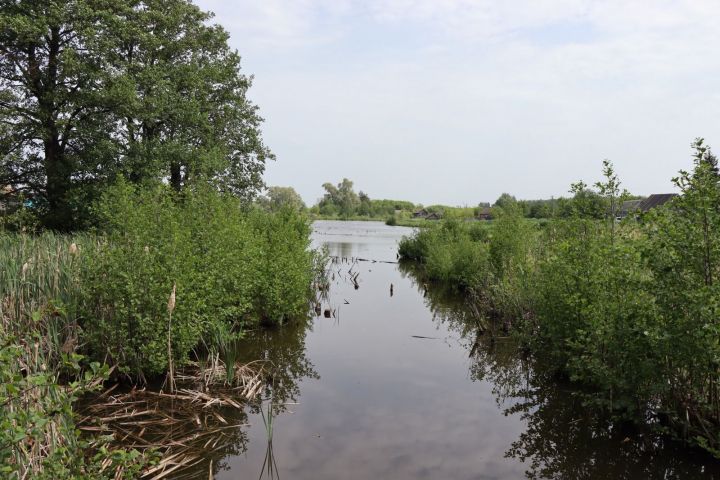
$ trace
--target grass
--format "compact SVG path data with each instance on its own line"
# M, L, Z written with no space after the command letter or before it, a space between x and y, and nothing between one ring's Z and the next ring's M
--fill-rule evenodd
M102 387L113 370L101 364L113 359L97 353L101 350L89 346L94 337L114 332L123 339L122 348L131 348L132 335L121 334L131 320L145 328L152 313L141 305L155 304L162 327L155 332L156 352L166 360L172 357L170 385L178 384L176 395L162 398L186 406L186 413L202 408L206 417L216 419L203 428L203 442L223 443L221 432L228 432L217 408L238 408L235 399L253 399L265 385L253 371L226 358L224 363L219 360L218 347L229 337L219 329L207 329L205 338L182 333L180 322L215 321L223 315L236 321L239 330L270 313L279 320L305 314L315 301L313 284L322 281L325 257L307 249L309 229L303 218L263 217L257 212L229 230L242 235L210 235L198 250L202 253L184 262L184 290L159 284L168 275L166 265L174 266L175 253L170 249L161 258L162 236L144 235L160 243L159 247L141 237L126 250L128 229L114 237L83 234L70 236L47 233L35 236L0 233L0 406L0 478L138 478L146 469L150 449L168 441L178 449L164 448L164 457L151 470L157 475L174 475L197 461L199 449L177 437L153 436L150 424L161 434L164 427L176 425L182 420L194 425L196 417L176 415L170 422L166 406L157 407L161 419L136 406L151 400L107 394L107 401L102 401L103 415L92 411L76 425L77 400ZM191 383L194 364L177 353L196 358L215 351L215 356L197 367L204 380L199 386ZM134 298L123 294L123 287L135 281ZM99 439L97 433L112 433L118 444ZM93 296L89 287L105 289L106 297ZM117 313L124 304L134 317ZM201 273L208 282L198 286L197 279ZM214 293L215 303L207 305L209 293ZM204 308L192 311L193 301ZM189 349L176 347L184 340ZM138 281L138 274L145 273L144 282ZM241 288L243 304L237 304ZM137 423L137 430L126 423Z
M102 449L101 442L83 440L76 432L72 405L81 395L99 388L110 371L98 364L85 362L77 353L79 332L75 314L79 268L84 248L93 248L92 236L71 237L51 234L10 236L0 234L0 406L0 471L12 478L70 478L84 474L99 477L131 478L140 466L135 455L121 456L97 464L86 452Z

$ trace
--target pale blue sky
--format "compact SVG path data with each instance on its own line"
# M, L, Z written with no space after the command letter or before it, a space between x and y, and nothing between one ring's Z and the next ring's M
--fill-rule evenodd
M472 205L496 199L504 190L524 199L565 195L571 181L597 181L603 158L612 159L626 188L637 194L672 191L670 180L679 169L690 167L690 141L701 135L720 151L720 28L720 0L515 0L195 0L198 5L216 13L216 20L231 33L231 44L243 55L243 72L256 75L250 95L265 116L264 137L279 159L268 166L266 180L269 185L293 186L310 204L322 195L321 183L349 178L372 198L398 198L428 204Z

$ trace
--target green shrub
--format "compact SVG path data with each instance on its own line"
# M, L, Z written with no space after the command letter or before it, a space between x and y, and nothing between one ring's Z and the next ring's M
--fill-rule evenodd
M248 326L262 321L277 324L294 317L303 315L307 308L313 273L313 253L308 249L310 228L305 217L293 210L270 213L257 210L243 211L236 200L210 191L199 191L178 196L166 186L140 190L126 184L121 184L105 194L96 212L105 235L92 252L92 261L84 261L82 274L83 296L82 309L85 337L93 356L121 366L128 372L140 375L162 373L167 367L167 338L169 329L175 365L181 365L193 349L202 345L213 347L219 341L227 341ZM167 306L172 286L176 286L176 306L170 323Z
M578 394L590 405L619 419L641 422L649 420L720 457L720 277L720 164L701 140L696 141L693 172L683 172L673 181L683 194L670 203L645 215L639 223L632 218L618 224L616 216L625 195L609 161L604 162L604 180L595 184L596 191L581 182L573 184L573 208L564 219L537 225L525 221L516 205L511 202L502 207L488 231L451 220L418 232L400 242L400 255L421 262L426 276L476 291L484 307L515 323L526 345L548 365L584 387Z

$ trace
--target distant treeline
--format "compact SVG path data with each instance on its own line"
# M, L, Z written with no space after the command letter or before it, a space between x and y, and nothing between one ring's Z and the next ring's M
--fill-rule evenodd
M568 218L579 215L591 219L602 219L605 215L606 209L603 197L584 183L573 185L572 196L547 199L529 200L517 200L512 194L504 193L494 202L479 203L473 207L465 207L436 204L427 206L409 201L384 199L372 199L364 191L355 192L353 181L345 178L336 185L328 182L322 185L325 193L309 211L313 215L328 218L351 218L364 217L380 219L410 217L416 212L424 211L428 214L461 219L488 217L492 218L497 211L511 203L517 206L522 216L535 219ZM259 199L260 204L271 210L278 210L285 205L300 210L308 209L299 194L291 187L282 187L274 186L268 188L267 194ZM623 201L641 198L623 191Z

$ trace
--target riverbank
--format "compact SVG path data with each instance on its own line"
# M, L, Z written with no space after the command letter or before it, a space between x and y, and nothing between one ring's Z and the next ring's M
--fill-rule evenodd
M515 339L503 332L501 323L494 332L484 326L483 317L465 302L466 295L429 281L406 262L396 263L397 242L413 230L379 223L322 221L313 223L313 247L327 248L329 256L339 259L330 266L329 289L318 313L305 327L257 331L237 343L237 360L246 363L263 357L275 366L261 405L248 405L241 414L225 417L228 423L244 423L220 450L207 449L206 456L213 459L215 479L253 478L334 479L389 478L407 480L423 478L471 479L481 473L502 480L522 478L713 479L720 473L718 461L646 431L630 429L608 420L599 409L588 409L576 388L554 377L549 369L526 355ZM207 464L196 466L196 477L207 477ZM272 436L266 428L272 404ZM273 470L262 469L271 462Z
M716 425L720 424L720 392L715 358L720 354L715 326L720 288L713 279L717 274L716 245L720 244L720 216L711 206L718 201L715 175L700 155L693 173L684 173L681 185L684 194L667 206L647 213L639 223L634 218L618 223L612 209L606 221L589 220L579 214L568 220L556 220L541 226L527 223L512 204L502 211L490 230L484 231L462 222L447 221L428 229L420 230L400 244L400 256L422 262L426 277L449 284L471 296L477 307L500 321L508 332L513 332L530 351L544 356L546 367L581 386L586 406L607 412L617 420L648 424L689 444L720 456ZM610 174L598 193L610 205L618 205L616 181Z
M43 234L1 234L0 244L0 364L3 437L0 462L5 471L35 478L135 478L154 457L132 449L108 451L97 437L77 434L73 406L80 397L98 389L109 379L139 386L165 378L164 392L173 393L182 383L185 366L225 353L228 345L251 329L281 326L294 320L305 319L316 294L315 284L322 272L322 260L310 247L310 225L308 219L291 210L275 213L239 209L236 200L209 192L188 195L179 203L167 187L140 191L127 185L110 190L98 206L100 228L97 232L71 235Z

